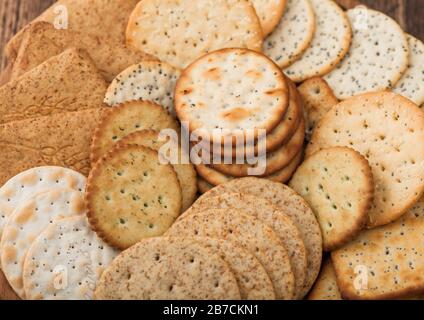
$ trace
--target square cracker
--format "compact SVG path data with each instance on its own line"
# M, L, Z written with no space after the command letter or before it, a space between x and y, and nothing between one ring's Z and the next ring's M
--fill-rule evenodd
M88 175L90 168L89 154L92 135L95 128L98 124L102 113L104 109L99 108L76 112L59 114L43 117L8 123L0 126L0 185L2 185L9 179L19 173L33 167L50 165L66 167L73 169L85 175Z
M86 52L78 49L69 49L60 55L53 57L16 80L12 81L0 88L0 124L59 113L86 109L104 107L103 100L107 88L107 84L102 77Z
M74 47L85 49L89 53L95 64L106 81L110 82L121 72L128 67L146 59L150 60L154 60L155 58L140 51L118 44L111 45L106 41L101 38L84 33L67 30L56 29L53 25L47 22L35 22L25 32L17 57L14 63L11 78L13 80L52 57L60 54L67 49Z

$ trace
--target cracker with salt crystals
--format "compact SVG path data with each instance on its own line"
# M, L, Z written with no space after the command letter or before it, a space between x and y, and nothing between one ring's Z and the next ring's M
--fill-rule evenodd
M257 14L260 21L264 36L268 35L275 29L284 13L287 4L287 0L251 0L253 4Z
M95 299L100 300L240 300L241 297L236 278L232 272L229 265L211 248L205 247L189 238L162 238L145 239L119 255L104 273L95 292Z
M321 150L312 155L302 163L294 175L289 185L307 201L316 215L322 231L325 251L332 251L342 246L358 235L368 221L368 212L372 203L374 187L372 172L367 160L357 152L352 149L343 147L336 147Z
M274 230L281 240L289 255L293 273L295 278L295 298L300 298L306 275L307 265L307 256L306 249L299 231L289 216L279 210L268 201L257 196L239 193L228 193L217 196L208 198L203 198L198 201L179 218L183 219L194 213L203 211L211 208L222 209L236 209L248 214L264 222Z
M90 229L85 216L78 216L57 221L47 227L35 240L26 255L23 272L23 281L26 298L30 300L91 300L97 284L103 272L116 256L118 252L106 244Z
M190 65L182 74L177 84L175 92L175 105L178 117L182 121L188 121L190 131L201 129L210 135L210 141L220 140L224 136L241 137L258 136L257 128L270 132L279 124L288 108L289 102L289 88L282 72L268 57L253 51L235 48L216 51L204 56ZM229 130L227 132L214 132L215 129Z
M284 70L288 77L296 82L301 82L309 78L317 76L322 76L328 73L335 68L340 61L344 58L348 51L351 43L352 36L352 32L350 24L345 12L332 0L310 0L317 18L316 23L316 29L314 37L310 46L303 54L301 58Z
M147 101L130 101L112 108L104 113L100 123L94 133L91 148L90 158L93 165L114 146L120 140L126 136L136 131L140 131L146 129L160 131L163 129L172 129L179 134L180 126L176 120L162 107L151 102Z
M321 149L337 146L343 146L351 148L359 152L368 160L373 172L375 187L374 200L369 215L368 227L374 227L390 223L396 220L401 216L420 198L424 191L424 112L408 99L390 92L377 92L362 95L349 99L339 104L329 111L315 129L311 142L306 151L307 157Z
M112 106L134 100L143 100L152 102L160 105L175 117L174 98L175 85L180 76L180 71L166 63L151 61L145 61L131 66L126 69L115 78L107 90L105 98L105 103Z
M348 53L338 66L332 72L325 76L325 79L333 90L338 99L343 100L359 94L374 91L389 89L396 84L401 77L408 66L409 60L408 42L402 29L394 20L380 12L365 8L361 9L352 9L347 11L348 17L352 25L353 31L352 44Z
M75 171L65 168L59 167L47 166L45 167L39 167L30 169L20 173L9 180L0 188L0 235L2 232L4 227L7 223L14 210L21 204L30 199L39 193L45 192L55 188L70 188L74 190L82 192L85 190L86 178L81 174Z
M172 166L168 164L161 164L158 153L152 149L143 146L133 145L124 145L113 149L94 166L88 178L86 191L87 215L91 226L101 238L113 246L122 249L126 249L145 238L163 235L174 222L181 213L182 199L182 192L179 180Z
M275 61L280 68L286 68L300 58L310 45L314 36L316 28L316 19L314 11L309 0L288 0L286 11L275 30L264 40L264 45L263 49L264 53Z
M251 1L245 0L209 0L197 1L195 6L192 0L143 0L136 7L130 17L126 34L127 44L135 47L157 57L162 61L166 62L178 68L184 68L198 58L209 52L225 48L246 48L261 51L263 37L261 25Z
M319 300L323 301L334 300L342 300L340 292L338 288L336 276L332 263L330 258L323 263L323 266L319 276L313 288L308 296L308 300Z
M13 212L4 228L1 244L1 257L2 269L9 283L15 292L23 299L25 298L22 275L25 257L30 247L37 237L50 225L59 220L74 216L86 214L83 193L72 189L52 188L52 191L48 191L26 200L21 201L19 205Z
M290 259L288 254L280 239L272 229L260 220L249 215L240 210L232 209L211 209L198 213L193 213L178 221L172 226L166 234L166 236L195 236L216 238L233 241L254 254L264 267L271 279L273 284L277 299L292 299L294 295L294 277L290 263Z
M320 269L322 258L322 237L320 227L313 212L305 200L290 188L282 184L263 179L248 177L249 178L236 179L225 184L220 185L203 194L202 197L211 197L225 193L234 192L246 193L258 196L268 200L291 218L300 232L308 254L308 268L303 290L303 297L307 294L314 283Z
M410 35L407 35L408 42L409 46L409 63L408 67L405 72L401 78L396 84L393 89L394 92L402 95L410 99L418 105L424 104L424 45L422 41Z

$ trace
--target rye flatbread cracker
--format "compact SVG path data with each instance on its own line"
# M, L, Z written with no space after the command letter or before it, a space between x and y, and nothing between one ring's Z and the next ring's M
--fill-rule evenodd
M191 239L177 238L153 238L144 240L136 245L120 254L103 274L95 293L95 298L99 300L237 300L241 298L236 279L228 264L213 250L195 242Z
M284 70L288 77L296 82L301 82L312 77L325 75L335 68L348 52L351 43L352 33L351 27L348 19L344 11L332 0L310 0L317 17L315 35L309 48L305 51L300 59Z
M110 43L125 44L125 32L127 25L129 16L139 0L92 0L88 1L84 0L59 0L33 21L43 21L55 24L60 28L63 28L103 38ZM13 37L7 45L5 51L8 58L12 60L17 56L23 37L25 28ZM64 24L64 18L67 18L68 23Z
M26 200L22 200L13 212L4 228L3 235L1 241L1 257L2 269L9 283L15 292L23 299L25 298L22 275L25 257L30 247L37 237L51 224L61 219L78 215L82 215L86 213L83 193L77 190L57 188L54 185L54 190L45 192Z
M307 140L310 140L314 128L322 117L334 106L339 103L332 90L324 79L319 77L315 77L305 81L298 87L299 93L304 104L304 111L306 122Z
M85 216L77 216L71 218L63 219L55 222L49 226L39 235L30 248L26 256L23 273L24 288L26 298L30 300L91 300L98 281L103 272L116 256L118 252L107 245L90 229Z
M389 89L396 84L408 66L409 58L408 42L402 29L394 20L380 12L369 9L361 8L363 9L352 9L347 11L348 17L352 25L353 31L352 45L348 53L344 59L332 72L325 76L325 80L327 81L337 97L341 100L360 94L368 92Z
M308 268L303 292L303 296L307 294L319 273L322 257L322 237L320 228L313 212L304 199L291 189L285 185L267 180L251 177L238 179L214 188L202 195L202 197L211 197L225 193L234 192L246 193L258 196L268 200L291 218L300 232L302 236L308 255Z
M6 84L0 88L0 124L59 113L83 110L87 109L104 107L103 98L106 91L107 85L105 81L86 52L78 49L69 49L61 54L50 59L19 78Z
M81 174L72 170L60 167L47 166L49 167L39 167L30 169L20 173L9 180L0 188L0 234L2 233L3 229L14 210L20 204L40 193L48 191L54 188L69 188L81 192L85 190L86 178Z
M87 51L98 69L106 81L110 82L121 72L128 67L143 60L154 60L155 58L140 51L118 44L111 44L102 38L91 36L85 33L77 32L69 30L57 29L51 24L46 22L37 22L30 25L26 31L16 59L13 64L12 80L27 72L52 57L60 54L67 49L77 47Z
M303 162L294 175L289 185L307 201L316 215L322 231L324 251L332 251L342 246L358 235L368 222L368 212L372 203L374 188L372 172L367 160L357 152L352 149L343 147L335 147L318 151Z
M349 147L359 152L368 160L373 172L375 187L374 200L369 214L370 218L368 226L375 227L395 221L401 216L420 198L424 191L424 113L411 101L399 95L388 92L378 92L361 95L347 100L334 107L320 122L316 128L306 152L308 156L321 149L336 146L344 146Z
M163 235L174 222L181 213L182 197L182 190L176 173L171 165L160 164L159 154L155 151L144 146L130 145L115 148L99 161L91 171L88 179L86 193L86 201L88 209L88 217L90 224L100 237L113 246L124 250L145 238Z
M323 301L332 300L342 300L340 292L338 288L336 276L333 265L332 264L331 259L328 259L323 265L321 272L313 288L308 296L308 300L319 300Z
M113 81L106 92L105 103L112 106L134 100L145 100L153 102L162 106L175 117L174 98L175 85L180 76L180 71L166 63L151 61L145 61L131 66L117 76Z
M287 4L287 0L251 0L253 4L261 24L263 35L265 36L271 33L275 29L283 15Z
M204 210L212 208L221 209L236 209L257 218L272 228L281 240L289 255L292 269L295 279L295 298L300 298L306 275L307 265L307 255L305 247L299 231L291 219L283 212L279 210L268 201L253 195L238 193L227 193L222 195L208 198L203 198L198 201L179 218L182 219L186 218L191 214L196 213L200 213Z
M212 209L206 210L201 213L194 213L189 215L184 219L178 220L165 235L170 236L194 236L218 238L225 240L233 241L254 254L264 267L270 277L273 284L277 299L292 299L294 294L294 276L291 269L289 256L281 241L273 230L261 221L246 214L239 210L231 209Z
M375 300L386 299L398 299L420 294L424 291L424 252L422 244L424 240L424 220L421 216L414 219L402 219L391 224L363 232L360 236L348 245L332 253L332 260L336 272L338 285L343 297L347 299L371 299Z
M288 0L286 11L275 30L265 39L263 50L266 55L273 59L280 68L286 68L300 58L310 45L314 36L316 28L316 18L311 4L309 0Z
M409 63L408 67L405 72L401 78L396 84L393 89L394 92L402 95L410 99L418 105L424 104L424 45L422 41L410 35L407 35L408 42L409 46Z
M137 131L125 137L118 142L117 145L142 145L150 148L158 152L160 157L164 160L168 160L173 167L178 177L182 191L182 212L186 211L193 203L196 197L197 191L196 177L196 172L192 164L185 164L181 161L184 159L184 149L180 146L178 141L173 142L169 141L161 141L159 132L151 130L140 130L142 131ZM175 160L173 159L173 155L168 153L168 150L172 153L177 152ZM170 150L166 146L165 144L170 144L170 148L175 148L175 150ZM163 151L162 148L166 148Z
M220 141L223 136L245 137L258 135L257 129L263 129L270 132L279 124L288 108L289 102L289 92L288 85L281 70L268 58L260 53L243 49L223 49L204 56L193 63L183 72L177 84L175 92L175 105L178 117L182 121L187 121L191 132L200 129L210 135L209 141ZM213 132L217 129L229 130L229 132Z
M153 55L177 68L184 68L198 58L209 52L225 48L246 48L261 51L263 37L260 22L250 1L246 0L204 0L193 5L192 0L143 0L137 6L131 15L126 34L127 44Z
M130 101L109 109L102 118L101 122L95 131L93 138L91 149L91 162L94 164L104 155L121 139L134 132L146 129L160 131L163 129L171 129L179 133L180 126L176 120L160 106L148 101Z
M21 172L36 166L60 166L70 168L88 176L90 168L90 146L93 133L100 121L101 115L104 109L100 108L81 111L59 114L9 123L0 126L0 185L6 182L7 180Z

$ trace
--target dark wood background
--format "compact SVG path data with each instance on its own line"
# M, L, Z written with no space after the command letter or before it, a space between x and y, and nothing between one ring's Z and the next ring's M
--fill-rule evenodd
M0 72L5 67L7 62L3 55L3 49L8 40L20 29L37 16L48 7L56 1L54 0L0 0L0 52L1 56L0 65ZM376 9L383 11L396 19L405 30L424 41L424 21L423 14L424 0L362 0L362 3ZM356 0L337 0L343 5L351 6L359 2Z

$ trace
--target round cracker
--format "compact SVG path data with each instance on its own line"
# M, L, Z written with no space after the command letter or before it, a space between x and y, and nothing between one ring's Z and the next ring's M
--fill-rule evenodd
M295 133L287 144L266 155L266 168L261 176L264 177L275 173L288 165L303 149L306 132L305 131L305 122L302 117L301 123ZM242 177L249 176L249 169L255 168L259 165L259 161L255 164L216 164L212 163L211 167L224 174L234 177Z
M201 178L198 178L197 181L197 186L200 193L203 194L207 192L213 188L214 186L210 184Z
M308 48L313 40L316 28L316 18L311 4L309 0L288 0L286 11L275 30L265 39L263 50L266 55L273 59L280 68L285 68L289 66L299 59Z
M289 255L292 269L295 280L295 298L300 298L305 280L307 267L307 256L305 247L299 231L291 219L283 212L279 210L268 201L264 199L249 194L235 193L228 193L217 196L208 198L203 198L198 201L187 211L179 219L186 218L195 213L199 213L210 208L223 209L234 209L239 210L249 215L262 221L273 229L281 240Z
M240 300L240 294L236 279L227 263L213 250L197 243L193 239L175 238L151 238L142 241L120 254L104 272L95 291L95 299L102 300Z
M419 106L424 102L424 43L420 40L408 34L407 37L409 48L409 63L408 67L400 80L396 84L393 89L394 92L402 95L410 99Z
M227 48L246 48L261 51L263 35L260 22L250 1L244 0L205 0L194 5L192 0L144 0L136 6L130 18L126 34L127 44L135 47L144 52L149 53L174 66L182 69L186 67L196 59L211 51Z
M175 106L179 119L188 123L190 131L200 130L210 137L209 141L219 141L226 136L245 138L252 135L257 137L259 128L271 132L281 121L289 105L289 89L282 72L270 59L259 53L244 49L235 48L216 51L204 56L193 63L185 70L177 83L175 97ZM227 130L230 132L217 132L216 129Z
M145 129L160 131L164 129L171 129L178 133L181 127L176 120L165 110L160 106L148 101L129 101L108 110L103 114L101 122L94 132L90 153L90 158L93 165L104 155L113 148L118 141L131 133Z
M140 63L129 67L117 76L112 82L107 90L105 97L105 103L111 106L115 106L129 101L138 100L150 101L162 106L171 114L175 117L174 98L175 85L180 75L180 71L166 63L153 61L144 61Z
M370 220L367 226L374 227L390 223L396 220L406 212L421 196L424 191L424 113L411 101L399 95L389 92L378 92L361 95L347 100L332 108L319 123L315 130L310 144L307 149L307 157L321 149L337 146L344 146L352 148L362 154L369 162L372 169L375 185L374 201L369 212Z
M341 63L332 72L325 76L325 80L329 83L338 99L343 100L361 94L368 92L389 89L398 82L408 65L408 42L402 29L394 20L380 12L369 9L363 8L361 9L352 9L347 11L348 17L352 25L353 31L352 45L348 53Z
M287 4L287 0L251 0L255 9L257 14L260 21L264 36L268 35L275 29L283 15Z
M69 189L63 189L59 188L54 190L39 194L34 197L21 202L10 217L7 224L5 225L0 247L2 248L1 253L1 266L5 276L14 291L23 299L25 299L22 276L24 261L26 255L35 238L51 224L58 220L72 216L81 215L86 213L84 202L84 197L82 192Z
M270 277L273 284L277 299L292 299L294 294L294 276L291 268L289 256L280 239L272 229L259 220L239 210L231 209L212 209L197 213L189 214L185 219L178 220L169 230L166 234L168 236L196 236L217 238L225 240L233 241L251 252L262 264Z
M324 250L329 251L336 250L357 236L364 227L368 221L368 212L371 207L374 190L374 184L372 170L365 158L357 152L352 149L344 147L335 147L318 151L303 162L294 175L289 185L307 201L316 215L322 230Z
M160 236L172 225L181 212L182 193L178 178L172 166L161 164L157 152L144 146L131 145L115 148L97 163L91 172L87 183L86 200L88 211L88 217L90 224L100 237L113 246L122 249L126 249L144 238Z
M117 251L108 246L90 229L85 216L78 216L60 220L47 227L35 240L26 255L23 272L25 295L29 300L92 300L94 290L105 268L110 264L117 254Z
M222 240L221 239L196 237L192 241L215 252L226 262L236 278L240 292L242 300L275 300L275 292L271 281L266 271L254 255L234 242Z
M327 259L323 264L323 266L319 276L313 288L308 296L308 300L318 300L322 301L335 300L342 300L341 294L338 287L337 282L335 271L331 261L331 259Z
M336 67L340 61L344 58L348 51L351 43L352 36L352 32L350 24L345 12L332 0L309 0L317 17L315 35L309 48L305 51L300 59L284 70L288 77L296 82L301 82L309 78L317 76L322 76L328 73Z
M182 212L186 211L193 203L197 194L197 177L196 172L192 164L182 164L183 156L184 158L183 151L179 143L177 148L178 152L178 160L175 164L172 160L174 159L169 159L179 179L182 191ZM142 130L133 133L120 140L117 144L117 146L130 145L140 145L148 147L158 152L160 157L165 160L170 156L165 152L169 150L161 151L161 148L168 142L159 140L159 132L152 130ZM171 148L174 146L171 143Z
M225 193L237 192L255 195L263 198L269 201L290 217L300 232L306 248L308 256L308 268L303 291L301 296L305 296L313 285L319 273L322 259L322 237L320 228L316 218L312 210L303 198L290 188L282 184L263 179L250 177L233 180L234 181L218 186L203 194L201 198L206 197L211 197Z
M70 169L52 166L46 166L42 167L38 167L27 170L13 177L0 188L0 237L4 227L13 211L19 204L40 193L56 188L70 188L74 190L82 191L85 190L86 178L81 174Z

